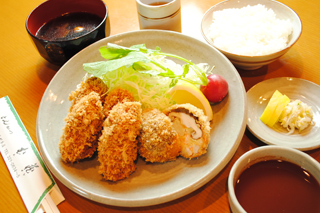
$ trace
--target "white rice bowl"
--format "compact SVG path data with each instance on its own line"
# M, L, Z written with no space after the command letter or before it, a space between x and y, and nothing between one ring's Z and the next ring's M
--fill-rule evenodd
M289 36L292 32L292 24L289 19L278 19L272 9L268 9L264 5L258 4L253 6L248 5L248 6L241 8L232 8L214 12L213 15L213 22L210 27L209 36L212 40L215 46L226 51L236 54L252 56L263 55L273 53L285 48L288 44Z
M250 0L250 3L246 0L225 0L211 7L203 16L201 24L201 31L204 38L208 43L222 52L238 68L245 70L255 70L276 60L288 51L296 42L300 36L302 31L302 24L298 15L289 7L279 2L272 0Z

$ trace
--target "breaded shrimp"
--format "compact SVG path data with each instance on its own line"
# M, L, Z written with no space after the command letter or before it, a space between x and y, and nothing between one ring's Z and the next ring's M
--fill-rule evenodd
M70 95L69 96L69 101L71 101L71 106L69 111L71 111L73 106L74 105L84 96L89 94L89 93L93 91L99 94L103 106L106 94L108 90L108 88L100 78L95 77L91 77L86 80L87 81L81 82L80 86L75 90L77 91L72 91Z
M128 90L120 88L119 88L112 90L107 96L105 99L105 103L103 107L106 118L108 116L109 112L116 104L121 103L127 102L131 102L135 101L133 96Z
M124 103L118 103L110 110L109 115L105 120L103 124L103 129L101 137L99 138L98 155L98 160L100 163L99 170L99 174L102 174L106 180L117 181L128 177L136 168L135 161L137 157L137 136L140 131L142 122L141 117L142 111L140 102L126 102Z
M178 140L178 136L176 132L173 128L170 118L163 113L157 109L147 109L143 111L142 118L142 128L140 134L138 138L138 151L141 157L145 158L146 161L153 162L163 162L175 160L179 155L181 148Z
M210 123L207 117L202 110L190 104L176 104L164 110L164 113L169 116L173 124L174 129L177 131L181 146L181 151L180 155L184 157L189 159L198 157L206 153L210 138Z
M72 163L80 160L86 158L91 157L96 150L98 145L98 138L102 128L102 124L104 117L102 108L102 104L100 100L100 96L95 92L91 92L91 93L82 97L73 107L65 119L66 124L63 130L63 134L60 139L59 144L59 148L63 161Z

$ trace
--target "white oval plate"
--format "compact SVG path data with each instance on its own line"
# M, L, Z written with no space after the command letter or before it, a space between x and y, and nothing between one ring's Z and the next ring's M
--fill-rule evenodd
M297 149L304 151L315 149L320 147L320 101L319 97L320 91L320 86L312 82L298 78L284 77L279 78L275 78L263 81L255 85L247 92L248 106L248 118L247 125L250 131L258 138L262 141L268 144L280 145ZM299 133L296 129L293 134L288 134L288 131L277 122L273 128L268 127L259 119L275 90L279 90L283 94L287 95L292 100L298 99L312 107L314 115L313 120L315 121L315 125L309 127Z
M92 200L105 204L119 206L147 206L167 202L183 196L201 187L217 175L231 159L239 145L246 127L247 113L246 93L241 79L237 71L228 59L217 50L200 41L182 34L167 31L145 30L120 34L100 40L81 51L67 62L58 72L47 87L40 104L37 119L37 138L40 151L46 164L53 174L66 186L80 195ZM105 45L109 42L125 46L145 43L148 48L162 47L162 51L180 55L196 63L205 62L215 67L214 72L223 75L229 83L229 95L220 103L213 106L214 115L211 136L211 141L207 154L197 159L191 160L180 158L175 161L162 164L145 163L140 157L137 161L137 169L129 178L115 183L103 180L102 176L98 174L98 165L97 156L71 165L63 163L60 156L58 145L64 124L64 119L67 115L70 104L68 98L69 93L75 90L85 74L82 68L83 63L103 60L98 50L100 46Z

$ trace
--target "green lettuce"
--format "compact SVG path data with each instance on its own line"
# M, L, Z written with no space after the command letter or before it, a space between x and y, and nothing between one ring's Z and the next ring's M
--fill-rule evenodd
M116 44L108 43L107 45L99 48L99 51L102 57L106 59L106 61L102 61L82 64L85 71L97 77L101 77L107 73L113 71L122 67L132 67L136 70L140 72L147 73L154 75L171 78L173 82L172 85L179 80L184 80L196 85L208 85L208 80L204 70L203 70L191 61L180 56L168 53L161 52L160 47L156 47L154 50L146 48L145 44L140 44L132 46L128 48ZM178 74L173 70L165 66L159 59L161 56L174 58L186 63L182 66L183 68L183 73ZM191 68L194 71L198 78L196 80L186 77ZM196 81L199 79L201 81Z
M167 53L163 53L159 47L152 49L146 48L145 44L140 44L129 47L124 47L116 44L108 43L107 45L99 48L99 51L102 57L107 60L88 63L83 63L83 69L89 74L101 78L108 87L110 91L119 87L126 89L134 95L135 100L139 100L142 104L143 108L157 108L161 110L173 104L173 102L167 92L172 87L180 80L183 80L191 83L199 87L201 85L206 85L208 81L204 70L189 60L179 56ZM172 58L183 62L184 64L180 65L167 58Z

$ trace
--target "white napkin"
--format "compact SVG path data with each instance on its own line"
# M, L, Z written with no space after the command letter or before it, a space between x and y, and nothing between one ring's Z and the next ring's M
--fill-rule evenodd
M7 96L0 99L0 151L3 158L27 209L30 212L34 212L39 213L44 212L48 213L52 212L54 213L59 212L57 205L64 200L64 198L49 171L45 165L36 147L13 106L8 96Z

